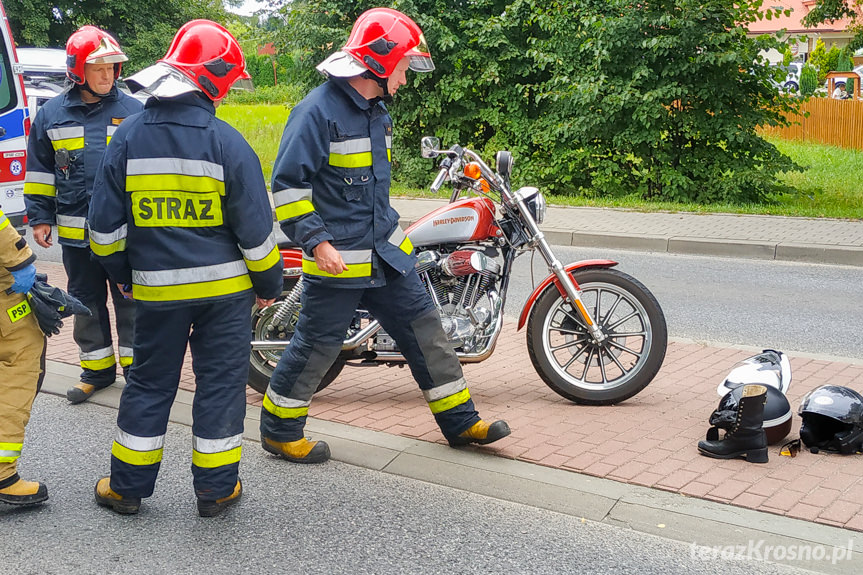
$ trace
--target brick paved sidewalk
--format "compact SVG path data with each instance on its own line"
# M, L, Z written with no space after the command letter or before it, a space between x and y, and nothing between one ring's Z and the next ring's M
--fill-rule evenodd
M492 357L484 363L465 366L465 373L480 413L486 419L506 418L513 430L512 435L482 450L505 457L797 518L863 531L863 456L815 455L806 451L793 458L778 456L778 446L771 447L768 464L750 464L742 460L715 460L698 455L696 444L709 427L707 419L719 401L714 389L736 362L749 356L752 352L690 343L671 342L663 367L654 382L637 396L618 406L588 407L575 405L550 391L536 374L526 351L524 333L516 332L514 322L508 322ZM315 397L309 412L312 417L438 443L445 443L407 368L346 367L336 382ZM848 386L863 392L863 366L790 356L794 377L788 396L795 411L792 437L796 437L800 422L795 412L804 393L827 383ZM77 364L77 353L68 323L59 336L49 339L48 359ZM38 265L56 285L65 286L62 265L40 261ZM180 383L183 389L194 390L193 377L188 360ZM262 396L248 390L249 405L260 407Z

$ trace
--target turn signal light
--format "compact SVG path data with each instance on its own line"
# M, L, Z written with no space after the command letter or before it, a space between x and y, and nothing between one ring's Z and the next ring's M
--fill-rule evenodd
M464 175L469 178L474 179L479 179L481 175L481 170L479 164L474 162L470 162L465 165L464 170Z

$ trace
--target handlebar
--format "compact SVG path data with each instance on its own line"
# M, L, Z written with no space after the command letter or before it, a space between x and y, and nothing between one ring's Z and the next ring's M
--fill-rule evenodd
M430 190L431 188L432 193L437 193L446 179L448 175L448 167L442 167L439 172L437 176L431 185Z

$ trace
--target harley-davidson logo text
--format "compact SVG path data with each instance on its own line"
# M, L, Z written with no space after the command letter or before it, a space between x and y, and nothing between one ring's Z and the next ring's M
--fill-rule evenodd
M472 222L475 220L475 216L462 216L460 217L455 217L445 218L433 220L433 224L434 226L450 224L465 222Z

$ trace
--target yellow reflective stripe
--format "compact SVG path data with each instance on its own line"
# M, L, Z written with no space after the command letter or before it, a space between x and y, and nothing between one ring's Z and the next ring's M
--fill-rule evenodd
M158 463L162 460L163 448L146 451L136 451L128 448L114 441L111 452L112 455L121 461L128 464L142 466Z
M84 137L78 138L70 138L64 139L52 140L52 146L55 151L62 148L65 148L70 151L76 150L84 148Z
M242 447L240 446L226 451L215 453L203 453L193 450L193 454L192 465L204 468L213 468L221 466L228 465L239 462L241 458Z
M253 288L251 280L247 274L246 275L217 280L176 285L154 286L149 286L137 284L133 284L133 298L144 301L166 301L189 300L233 294Z
M312 275L327 277L354 278L371 277L372 267L371 263L351 264L345 264L349 269L338 275L334 275L320 269L314 261L303 259L302 266L303 272Z
M301 201L294 202L280 206L277 206L275 210L277 219L280 221L291 219L314 211L314 207L311 201L307 200L299 200Z
M434 401L428 403L430 409L433 414L437 414L463 404L470 400L470 394L468 389L465 389L457 393L441 399Z
M349 154L341 154L331 153L329 156L329 165L336 167L351 168L364 167L368 167L372 166L372 152L361 152L363 153Z
M24 182L24 195L33 195L56 196L56 189L54 185L35 182Z
M20 452L23 447L23 443L6 443L0 442L0 451L15 451Z
M100 370L109 368L116 365L116 361L113 353L111 356L96 360L81 360L80 363L81 367L85 369L96 370Z
M0 212L0 230L5 229L9 224L9 220Z
M57 229L59 237L63 238L79 240L84 240L85 236L85 229L58 225Z
M175 191L199 193L216 192L221 195L225 194L224 182L207 176L196 176L177 174L148 174L144 175L126 175L126 192L153 191Z
M121 367L126 367L132 365L133 361L133 357L120 356L120 363Z
M21 455L16 455L14 456L0 456L0 463L11 463L16 461L20 456Z
M126 247L126 238L121 239L110 244L105 245L96 243L91 234L90 241L90 247L92 252L99 256L108 256L117 252L125 251Z
M399 250L400 249L407 254L411 254L413 251L413 246L408 236L406 236L399 246Z
M108 145L109 144L111 140L111 136L109 134L106 138L106 145Z
M392 155L391 148L387 148L387 158L389 162L392 162Z
M307 416L308 412L308 406L295 408L291 408L281 407L274 404L267 394L265 395L262 403L264 408L270 413L282 419L293 418L297 418Z
M267 270L276 265L280 261L281 256L277 248L275 246L265 258L258 260L252 260L243 258L249 271L255 272L259 272Z

